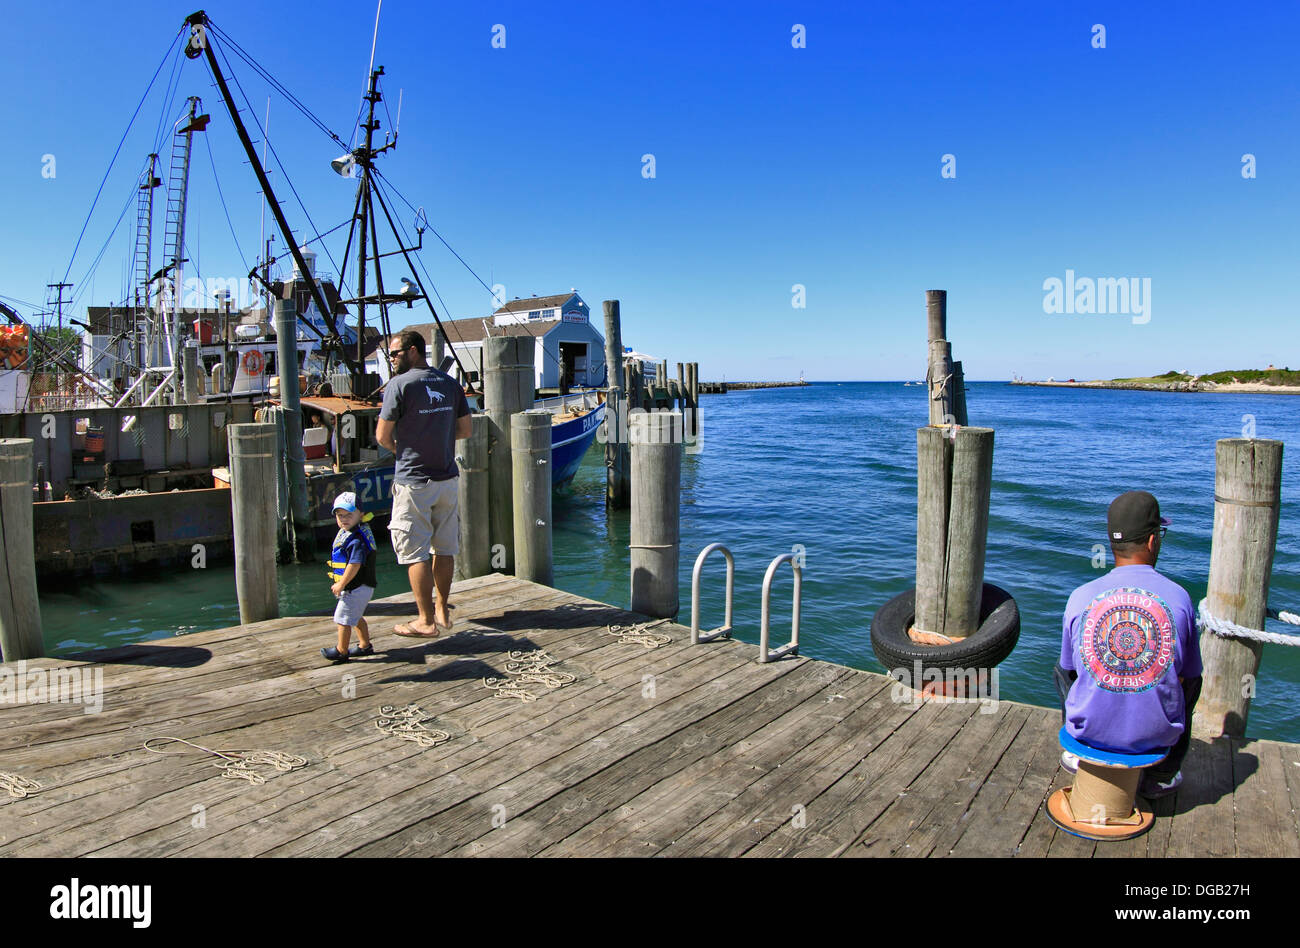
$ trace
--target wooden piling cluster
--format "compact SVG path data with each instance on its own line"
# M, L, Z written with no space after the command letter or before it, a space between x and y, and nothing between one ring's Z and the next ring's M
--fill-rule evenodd
M604 305L606 340L606 358L610 380L606 400L604 435L607 476L606 503L617 509L627 508L631 502L631 466L629 446L633 421L638 414L676 410L681 416L680 432L686 444L692 444L699 435L698 397L700 392L697 363L676 363L676 379L669 378L667 360L656 363L653 379L645 379L640 363L626 362L622 359L621 313L619 300L605 300Z
M927 290L926 296L928 339L927 383L929 390L929 424L934 425L954 424L964 426L968 424L964 389L964 378L961 361L953 362L951 345L946 336L946 290Z
M994 429L968 427L961 362L953 362L951 345L946 338L946 290L926 291L928 337L929 427L918 429L918 501L916 563L916 610L913 638L921 644L941 644L943 640L967 638L979 628L992 474Z
M918 428L918 498L915 632L936 633L952 639L967 637L979 628L991 482L994 433L993 428Z

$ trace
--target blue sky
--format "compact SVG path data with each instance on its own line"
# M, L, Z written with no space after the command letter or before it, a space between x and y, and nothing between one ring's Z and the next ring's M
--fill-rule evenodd
M1185 3L682 4L510 3L451 5L384 0L376 55L393 115L402 90L401 143L380 169L487 282L504 284L507 298L577 289L598 314L602 298L621 299L626 343L667 360L700 362L702 378L897 379L924 376L924 290L949 290L949 336L969 378L1088 377L1285 365L1300 369L1296 293L1300 79L1294 67L1300 6ZM106 17L98 4L9 4L0 50L3 191L0 296L40 305L47 283L63 278L88 209L130 116L193 4L145 3ZM194 157L189 246L204 276L241 277L255 259L260 209L256 184L202 61L183 61L176 97L163 109L169 59L111 172L70 271L77 309L122 300L134 212L112 231L160 127L179 116L184 95L199 94L214 121ZM211 3L206 13L343 139L351 137L370 53L375 3L239 3ZM328 169L341 149L276 95L271 99L271 139L318 229L341 224L352 209L353 185ZM1043 282L1078 277L1150 279L1149 322L1126 314L1045 314ZM454 318L490 313L490 294L428 234L423 260ZM259 116L268 87L226 50ZM295 230L312 233L277 168L272 178ZM213 163L244 255L241 261L214 186ZM394 313L396 323L429 319L418 309ZM1256 178L1242 177L1242 155L1255 155ZM792 47L793 25L806 27L806 48ZM1104 24L1106 48L1093 48L1093 24ZM492 48L494 25L505 26L505 48ZM806 307L792 307L794 285L805 286ZM942 177L944 155L954 155L956 177ZM642 176L645 154L654 155L655 177Z

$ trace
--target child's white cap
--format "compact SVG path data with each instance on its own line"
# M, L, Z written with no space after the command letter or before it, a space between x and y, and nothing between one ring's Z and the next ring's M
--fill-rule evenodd
M337 510L341 509L350 512L354 512L357 510L355 493L351 491L347 491L340 494L334 499L333 510Z

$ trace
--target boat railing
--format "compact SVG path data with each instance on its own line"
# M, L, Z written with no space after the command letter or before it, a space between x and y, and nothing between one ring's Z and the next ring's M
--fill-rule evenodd
M594 409L597 405L597 395L595 390L582 390L569 393L568 395L555 396L535 401L535 407L542 408L557 413L562 413L567 410L573 410L580 414Z

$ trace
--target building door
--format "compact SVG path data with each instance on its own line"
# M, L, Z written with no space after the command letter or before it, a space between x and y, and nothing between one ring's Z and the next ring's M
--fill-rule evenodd
M569 386L588 384L587 373L587 343L559 342L561 369L560 388L564 388L566 381Z

